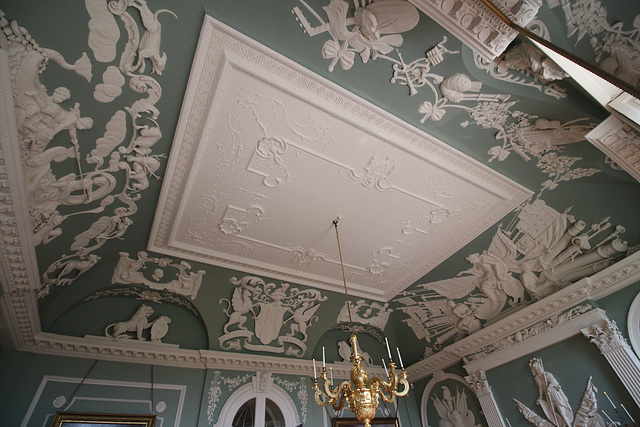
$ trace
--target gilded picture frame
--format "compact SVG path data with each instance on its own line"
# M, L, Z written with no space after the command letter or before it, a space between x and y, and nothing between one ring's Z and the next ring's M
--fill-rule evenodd
M362 427L363 423L359 421L355 418L332 418L332 427ZM373 426L382 427L399 427L398 419L393 417L387 418L375 418L369 423Z
M156 416L149 414L145 415L137 414L116 414L98 413L68 412L58 411L51 426L54 427L85 427L89 426L104 427L154 427Z

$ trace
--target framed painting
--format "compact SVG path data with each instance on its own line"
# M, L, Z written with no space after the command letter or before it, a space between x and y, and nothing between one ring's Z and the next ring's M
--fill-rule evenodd
M362 427L363 423L359 421L355 418L333 418L332 423L332 427ZM397 427L399 426L397 418L374 418L371 422L371 426L384 427Z
M142 427L154 427L156 416L152 415L126 414L113 414L93 413L71 412L64 412L58 411L51 426L53 427Z

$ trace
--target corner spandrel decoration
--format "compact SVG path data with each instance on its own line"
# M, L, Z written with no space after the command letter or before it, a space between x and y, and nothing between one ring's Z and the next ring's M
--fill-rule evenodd
M0 20L7 42L22 158L35 245L47 244L62 235L64 221L79 215L102 215L87 229L77 234L68 251L50 265L42 275L42 287L38 293L39 299L48 295L51 286L68 286L97 263L101 257L93 253L111 239L121 238L132 223L130 216L137 212L137 202L149 185L149 176L160 179L155 173L160 167L159 155L152 154L152 148L162 135L156 121L160 111L153 105L160 99L162 91L158 81L143 74L146 60L152 63L151 71L159 75L166 65L167 55L160 52L161 29L158 16L163 10L152 12L144 0L124 0L107 3L101 0L87 0L85 4L91 18L89 22L89 46L98 62L109 62L115 60L120 31L113 14L120 17L127 31L128 42L120 59L119 68L109 65L103 73L103 82L96 85L94 97L99 103L111 102L121 94L126 76L133 91L147 96L116 112L108 122L103 136L95 141L95 148L87 152L86 131L94 127L94 119L82 115L80 103L74 101L70 90L61 86L50 92L39 79L51 59L67 70L72 70L91 83L93 64L85 52L74 64L69 64L59 52L41 46L15 21ZM59 178L55 173L54 163L67 164L76 171ZM129 13L130 7L138 11L144 32L140 38L137 20ZM126 141L128 121L132 130L130 140Z
M290 284L284 283L279 286L273 283L266 283L258 277L246 276L240 279L231 277L230 281L235 287L231 300L221 298L219 304L227 303L227 307L223 309L229 320L223 327L224 333L218 339L221 347L226 350L238 350L263 351L273 353L280 353L302 357L306 351L307 330L318 317L314 315L320 306L319 302L327 300L319 291L311 289L303 290L296 288L289 289ZM289 326L289 332L282 333L285 326Z

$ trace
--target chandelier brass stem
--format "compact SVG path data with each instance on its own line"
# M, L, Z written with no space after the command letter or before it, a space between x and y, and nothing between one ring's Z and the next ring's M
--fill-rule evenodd
M349 316L350 328L352 332L350 337L351 353L350 359L353 364L349 379L334 387L324 366L321 373L323 383L321 388L315 377L313 381L313 388L315 392L315 400L319 406L324 407L331 405L335 411L342 410L346 402L354 415L366 427L370 427L379 404L379 398L382 397L383 401L389 403L394 403L396 396L407 396L409 389L406 372L403 368L399 375L396 371L396 365L393 360L389 360L389 367L386 381L376 377L369 378L367 370L362 364L362 352L358 352L358 341L353 329L345 275L338 233L338 218L332 222L335 226L346 298ZM402 384L402 390L398 391L399 384Z

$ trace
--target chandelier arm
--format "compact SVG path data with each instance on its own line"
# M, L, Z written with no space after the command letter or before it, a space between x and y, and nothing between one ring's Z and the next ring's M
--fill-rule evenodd
M400 397L405 396L408 394L410 388L410 384L409 384L407 379L406 372L403 371L401 375L400 383L403 387L402 391L396 392L394 392L395 395Z
M328 377L326 372L325 370L322 374L323 382L322 386L322 390L327 397L328 398L333 401L335 401L340 395L339 391L342 386L342 384L332 391L331 387L331 383L328 379Z
M323 393L320 389L318 384L315 380L313 384L313 389L315 390L315 394L314 395L316 403L321 407L325 407L331 404L336 400L334 399L329 398L329 400L325 401L322 400Z

